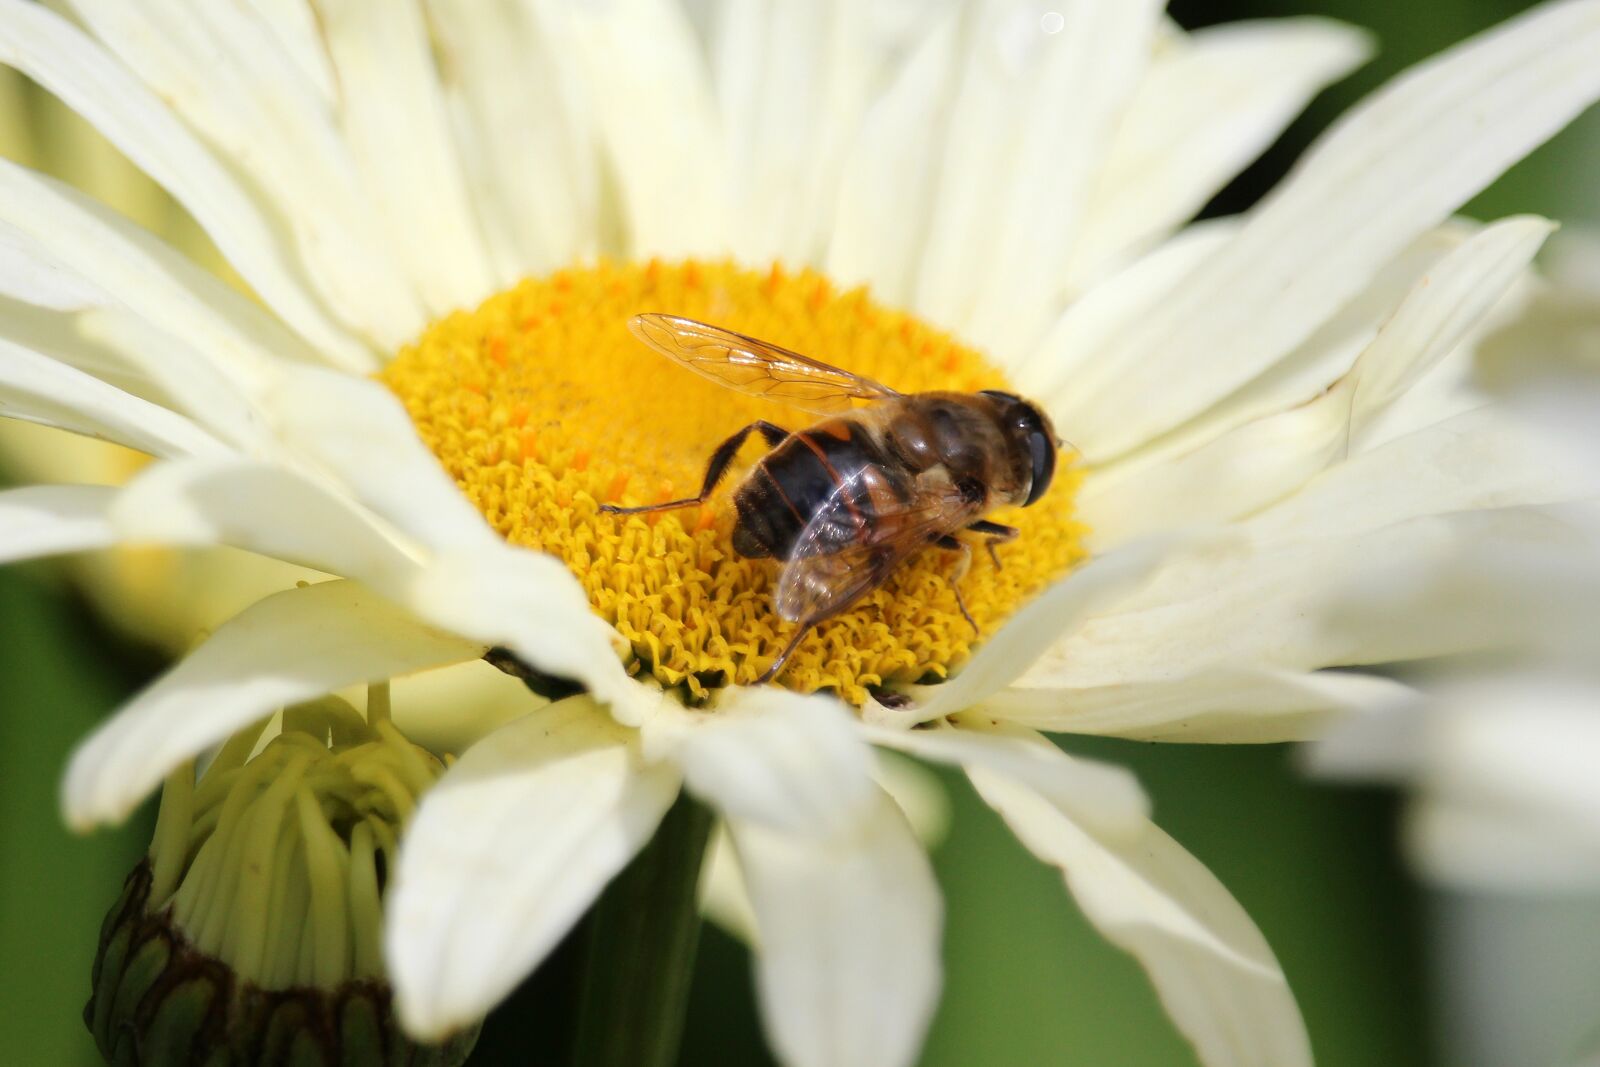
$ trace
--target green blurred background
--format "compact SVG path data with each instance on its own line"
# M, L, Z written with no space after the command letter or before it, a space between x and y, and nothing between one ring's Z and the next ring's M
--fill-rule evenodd
M1440 912L1459 913L1463 903L1423 893L1406 877L1395 848L1398 803L1389 793L1310 786L1296 776L1292 752L1280 747L1211 748L1068 740L1070 750L1131 765L1151 792L1160 824L1209 864L1255 917L1279 955L1302 1005L1323 1067L1439 1063L1436 983L1429 984L1427 932ZM55 570L38 565L0 571L0 954L0 1016L6 1024L0 1063L34 1065L98 1063L81 1018L99 921L149 835L153 814L147 809L119 831L77 839L60 827L56 805L57 776L73 741L162 667L159 655L107 628ZM956 777L945 777L954 808L950 835L935 856L947 903L946 989L923 1062L933 1066L1193 1064L1136 966L1092 933L1067 899L1057 877L1032 860ZM1274 149L1217 198L1213 212L1235 212L1256 200L1331 117L1404 66L1531 5L1501 0L1442 0L1413 4L1358 0L1174 3L1173 16L1189 27L1237 18L1318 12L1369 27L1382 43L1377 60L1319 100ZM683 1063L765 1063L744 949L723 933L706 929L682 1058ZM1526 210L1595 223L1600 204L1592 179L1600 162L1600 115L1590 114L1476 200L1467 212L1482 218ZM537 1063L559 1054L553 1039L528 1040L530 1032L552 1033L569 1006L563 980L570 953L563 951L489 1022L473 1063ZM49 155L27 161L49 168Z

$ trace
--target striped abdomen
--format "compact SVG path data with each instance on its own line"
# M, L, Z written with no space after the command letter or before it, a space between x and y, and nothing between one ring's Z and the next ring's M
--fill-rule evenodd
M789 559L799 535L815 514L840 492L844 506L832 509L826 543L838 546L861 539L882 507L907 499L911 488L905 476L894 473L894 466L867 425L852 417L833 418L791 435L763 458L736 491L735 503L740 518L732 536L735 550L745 557Z

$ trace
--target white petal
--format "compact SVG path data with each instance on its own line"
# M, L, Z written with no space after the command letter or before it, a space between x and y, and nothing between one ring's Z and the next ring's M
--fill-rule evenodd
M1407 853L1417 873L1432 884L1476 894L1554 894L1564 897L1591 896L1600 886L1600 841L1591 828L1537 812L1510 810L1481 810L1481 804L1428 797L1416 801L1407 813L1403 837Z
M1164 536L1129 545L1116 552L1090 560L1025 605L950 679L938 685L908 687L918 704L913 709L889 710L875 704L867 709L868 721L904 724L909 721L926 721L973 707L1020 676L1039 655L1073 629L1084 617L1123 597L1146 580L1186 538Z
M386 680L395 675L477 657L483 648L423 626L374 593L350 582L331 582L286 591L261 601L225 624L85 741L72 757L62 789L66 819L77 829L122 819L174 767L237 730L283 706L315 698L345 685Z
M1255 209L1237 238L1196 272L1177 296L1098 356L1115 373L1105 388L1074 398L1069 425L1075 442L1095 461L1114 457L1192 416L1258 374L1304 338L1363 285L1377 267L1557 130L1600 94L1600 5L1586 0L1545 5L1413 69L1347 116L1306 157L1285 185Z
M392 719L399 730L413 742L436 753L459 753L495 729L551 702L531 691L522 680L480 659L395 679L391 685ZM367 694L351 692L347 698L359 705Z
M1007 366L1022 393L1043 403L1057 425L1070 438L1074 394L1097 387L1105 368L1094 362L1099 351L1162 306L1186 277L1234 239L1239 225L1238 219L1224 218L1202 221L1188 227L1073 300L1039 344L1007 358Z
M711 713L665 710L645 724L646 749L652 756L669 755L683 770L686 787L715 806L726 817L792 832L839 833L856 821L875 795L872 754L850 713L836 700L820 696L803 696L773 687L737 689Z
M893 751L879 748L876 752L875 775L877 783L901 809L919 840L930 848L946 839L951 820L950 801L942 783L937 775L922 765Z
M1537 380L1518 384L1510 406L1512 416L1538 434L1552 449L1552 461L1574 469L1572 474L1581 477L1589 495L1600 495L1600 420L1596 420L1595 413L1600 410L1600 383L1585 364L1565 353L1561 357L1574 359L1560 374L1545 374ZM1574 325L1566 327L1574 332L1585 331L1585 337L1569 340L1573 345L1594 344L1593 326ZM1593 316L1599 306L1585 300L1582 314ZM1535 310L1529 317L1539 317Z
M973 15L967 52L938 167L940 185L924 247L914 308L953 327L993 352L1020 351L1032 346L1060 306L1060 288L1087 202L1113 132L1148 62L1161 5L1147 0L1063 5L1055 30L1046 29L1042 4L981 6Z
M1066 756L1052 744L1030 731L994 728L982 715L966 715L957 719L957 728L926 730L899 730L867 726L867 735L874 743L935 762L962 767L984 767L1035 790L1080 823L1093 827L1097 833L1115 836L1141 831L1150 816L1150 802L1130 772L1120 766Z
M247 0L250 6L273 33L278 43L290 56L321 97L331 105L336 97L335 78L318 28L316 16L306 0Z
M1417 799L1407 816L1406 845L1422 874L1436 883L1490 892L1591 892L1600 887L1600 790L1596 789L1592 756L1600 747L1600 689L1591 681L1549 677L1511 677L1492 684L1447 689L1427 718Z
M117 0L70 0L77 13L132 71L239 169L252 176L254 189L274 205L281 223L292 231L295 249L323 299L343 319L382 349L393 350L416 335L427 318L400 266L318 88L254 12L243 4L183 0L161 5L127 4Z
M1111 941L1134 955L1145 969L1169 1013L1207 1067L1310 1067L1312 1059L1306 1031L1284 976L1263 937L1241 907L1203 865L1152 823L1133 840L1112 842L1096 838L1037 793L988 769L976 768L968 773L977 790L1036 856L1059 869L1087 919Z
M44 309L69 310L108 304L112 300L103 290L52 255L35 236L19 229L8 227L0 233L0 292Z
M758 997L769 1038L781 1061L794 1067L907 1067L915 1061L935 1005L940 982L939 939L943 907L928 861L897 806L880 792L851 833L827 836L792 833L758 823L730 820L728 826L748 888L757 923L760 950L755 959Z
M1537 284L1536 272L1530 268L1505 292L1484 318L1472 327L1460 344L1424 370L1386 405L1374 411L1369 409L1356 429L1347 454L1366 452L1486 406L1494 399L1483 389L1486 379L1479 371L1481 350L1497 348L1507 341L1502 326L1512 319Z
M1046 5L1028 5L1027 15L1051 46L1059 42L1063 53L1055 69L1045 75L1030 102L1037 109L1021 125L1021 143L993 203L1000 204L999 228L989 264L970 278L981 291L965 328L975 340L992 352L1026 352L1037 343L1064 304L1064 284L1115 134L1125 120L1131 99L1148 69L1163 4L1126 0L1116 4L1086 3L1068 7L1060 30L1045 30ZM946 210L942 196L935 218ZM984 261L973 255L969 267Z
M1159 53L1130 103L1112 143L1073 254L1068 283L1075 290L1112 260L1133 253L1198 212L1216 191L1262 151L1325 85L1342 78L1369 57L1373 47L1367 33L1320 17L1236 22L1200 29Z
M1223 672L1287 669L1296 672L1324 667L1380 663L1461 651L1462 628L1448 617L1424 613L1354 612L1348 605L1352 590L1380 575L1425 574L1462 547L1494 535L1497 527L1528 521L1511 509L1428 515L1369 526L1387 508L1405 509L1404 491L1375 486L1372 508L1348 505L1356 514L1334 515L1321 527L1297 524L1276 532L1273 540L1202 547L1177 556L1143 588L1085 623L1044 653L1019 683L1026 687L1133 692L1133 683L1172 682L1177 693L1183 679ZM1451 498L1439 485L1413 485L1423 505ZM1482 467L1458 470L1465 486ZM1276 508L1249 524L1266 521Z
M725 179L724 144L707 73L689 21L679 5L671 0L615 0L604 5L574 5L569 15L573 43L595 95L593 113L619 189L629 233L630 252L635 258L672 257L725 251L726 239L721 199Z
M872 106L844 157L831 239L823 262L830 278L843 285L871 284L875 297L890 304L909 304L915 283L918 254L931 210L938 173L936 161L942 141L937 124L946 110L948 89L956 76L959 12L948 8L929 20L930 28L893 83Z
M110 512L118 540L195 546L228 545L336 575L357 578L392 595L410 579L418 564L368 515L326 487L285 467L245 460L191 460L154 465L137 475L119 495Z
M1319 737L1334 721L1414 695L1407 686L1387 678L1348 671L1312 672L1243 665L1217 665L1180 676L1085 687L1054 687L1047 671L1025 677L1019 684L993 695L979 712L1012 723L1046 731L1189 743L1274 743Z
M442 86L451 107L476 209L503 284L594 254L600 231L598 161L590 110L570 47L559 32L561 12L552 10L548 20L541 19L539 9L520 0L428 0L429 23L441 53Z
M51 555L108 547L114 540L106 511L115 490L109 487L88 485L25 486L0 492L0 562L11 562Z
M231 450L185 417L134 396L64 364L0 340L0 417L16 418L118 443L155 457L226 456Z
M626 645L610 626L593 613L582 587L561 562L551 556L507 546L499 549L448 553L438 556L394 595L425 620L487 644L505 646L540 672L579 682L621 722L635 726L647 720L666 698L658 691L631 679L622 663Z
M1091 531L1091 545L1099 551L1171 526L1191 522L1219 522L1235 519L1291 493L1339 457L1344 446L1349 407L1349 389L1325 394L1316 402L1247 423L1186 454L1168 457L1159 462L1110 471L1104 477L1087 479L1080 496L1079 512Z
M745 883L725 827L719 824L708 843L697 892L699 906L704 917L754 950L758 949L756 921Z
M92 313L57 311L0 297L0 339L84 372L97 379L147 401L189 415L170 395L114 346L87 336L85 317ZM62 478L15 471L14 475L24 481L99 480L94 478ZM8 427L5 432L16 433L17 427ZM13 450L12 466L18 462ZM97 447L94 442L88 442L91 449ZM202 428L214 429L202 422Z
M448 125L429 49L428 33L415 0L394 0L380 5L364 0L317 0L321 29L336 72L342 125L365 190L373 199L423 302L436 316L478 303L494 289L489 266Z
M1454 219L1449 225L1433 228L1374 273L1363 290L1345 304L1302 343L1262 375L1186 423L1124 455L1094 467L1102 475L1158 463L1191 450L1248 421L1313 400L1346 373L1403 296L1444 255L1473 232L1472 225ZM1044 399L1058 427L1067 430L1077 395L1096 390L1118 372L1096 360L1099 352L1161 308L1184 282L1184 276L1219 252L1239 232L1240 218L1208 220L1186 227L1158 248L1110 276L1068 307L1042 345L1025 358L1017 383L1027 395Z
M399 402L377 384L330 372L307 368L284 376L285 388L272 405L286 441L325 466L350 487L356 498L433 553L424 570L412 573L391 569L367 579L431 622L491 644L504 645L540 671L578 681L630 726L639 724L660 698L628 677L619 657L623 645L613 630L593 613L582 587L562 563L550 556L508 545L496 535L423 446Z
M531 713L481 740L425 795L402 843L399 866L387 904L385 951L403 1024L416 1036L434 1039L482 1017L550 951L611 879L648 840L678 792L678 778L669 764L643 764L630 736L585 698L572 698Z
M1331 779L1401 785L1418 772L1422 763L1425 718L1419 711L1420 698L1413 692L1409 697L1375 709L1372 714L1349 717L1298 750L1300 764L1311 774Z
M1540 218L1512 218L1485 229L1444 257L1417 284L1357 360L1351 374L1311 402L1249 422L1185 454L1146 464L1129 465L1088 480L1080 497L1079 508L1098 545L1109 545L1178 523L1234 520L1288 495L1347 451L1352 437L1462 341L1525 269L1554 225Z
M135 310L151 324L184 341L244 383L259 382L277 357L295 355L304 351L282 327L235 290L121 216L63 184L0 159L0 229L12 251L0 276L0 291L24 301L59 308L112 307ZM82 299L69 304L65 299L69 294Z
M493 549L504 545L425 447L403 407L394 395L377 383L336 372L307 367L286 369L277 391L266 401L283 442L321 464L352 489L355 496L398 528L434 550Z
M818 140L824 131L842 138L854 133L855 114L828 113L829 78L849 78L854 72L826 62L827 47L844 35L828 34L838 6L824 1L798 5L751 0L721 6L710 48L717 101L727 138L729 172L739 176L729 189L729 207L736 217L729 240L734 257L748 263L803 262L817 221L817 202L831 191L814 173L820 161Z
M262 414L247 393L248 387L221 369L212 359L136 314L110 307L89 309L76 316L77 331L86 340L99 342L160 391L167 405L190 418L221 440L254 456L269 456L278 453L278 446Z
M1552 503L1573 499L1585 493L1585 485L1563 465L1551 462L1548 452L1521 427L1495 407L1467 412L1364 452L1323 472L1302 490L1249 520L1250 536L1261 543L1356 534L1415 517L1461 511Z
M1113 466L1181 452L1263 415L1313 400L1347 373L1400 303L1443 258L1477 233L1480 227L1469 220L1455 218L1428 231L1371 275L1365 288L1320 325L1310 337L1251 382L1166 435L1118 460Z
M1526 270L1556 224L1536 216L1516 216L1491 224L1442 259L1407 297L1358 360L1353 371L1350 436L1358 436L1365 425L1414 384L1466 338Z
M725 209L733 216L729 237L733 255L747 264L777 261L794 264L814 262L824 243L838 191L839 168L847 145L855 138L873 92L890 77L892 64L941 14L941 1L908 5L903 13L890 4L835 0L798 4L777 0L732 0L717 7L710 49L717 98L728 143L728 173L734 175Z
M929 849L945 839L950 819L950 801L941 783L933 773L911 759L880 749L877 753L875 776L878 784L899 807L919 840ZM704 917L756 951L760 951L755 915L726 827L719 825L709 843L698 891Z
M320 351L352 369L370 367L370 355L328 317L287 254L274 223L229 174L159 100L111 57L74 27L38 3L6 0L0 19L0 60L26 73L84 117L132 161L180 201L264 302ZM194 67L190 54L186 54L181 61Z
M1414 701L1352 724L1308 749L1310 769L1321 775L1409 784L1414 797L1407 819L1406 838L1411 857L1426 877L1442 884L1489 892L1592 892L1600 883L1600 791L1596 788L1591 755L1600 747L1600 691L1592 678L1556 672L1513 672L1491 678L1435 685L1426 704Z
M1390 650L1394 658L1421 658L1461 652L1526 653L1532 650L1553 661L1588 665L1596 661L1596 629L1591 625L1600 583L1592 500L1587 522L1575 522L1566 507L1505 508L1433 519L1442 532L1437 552L1422 560L1403 554L1373 561L1324 607L1329 631L1362 633L1367 647Z

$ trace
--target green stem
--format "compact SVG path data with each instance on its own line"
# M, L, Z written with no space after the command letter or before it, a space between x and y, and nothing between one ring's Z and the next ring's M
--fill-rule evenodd
M676 1062L700 929L696 887L711 823L710 811L684 794L668 812L650 843L602 894L589 915L573 1063L582 1067L672 1067Z

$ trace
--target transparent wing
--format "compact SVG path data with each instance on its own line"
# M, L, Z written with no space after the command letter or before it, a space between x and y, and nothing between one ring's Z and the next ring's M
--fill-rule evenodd
M815 512L799 536L778 581L775 600L779 615L792 621L816 622L845 610L885 581L897 566L919 550L981 517L981 513L952 487L926 489L905 500L895 499L873 484L883 476L868 467L840 483L825 504Z
M690 319L657 313L632 316L628 324L633 333L651 347L708 379L741 392L821 414L836 414L850 410L852 399L873 400L899 395L875 382L752 337Z

